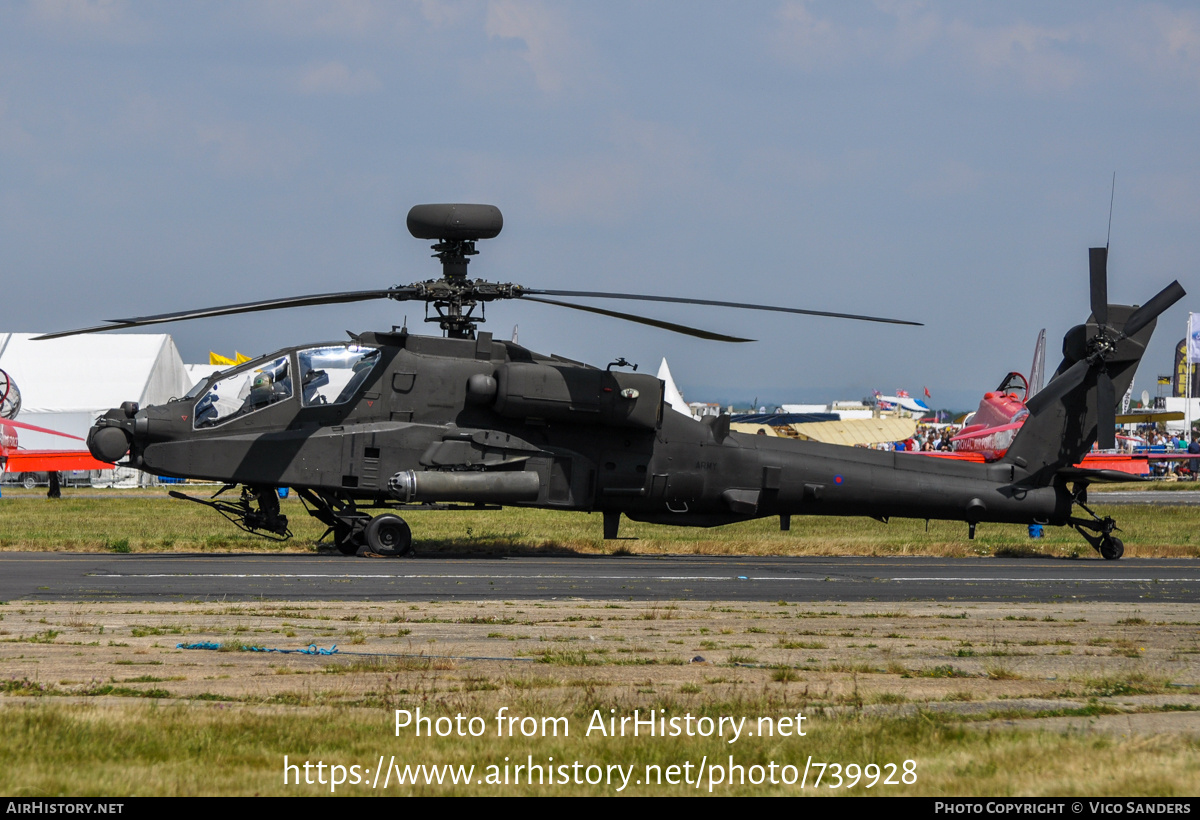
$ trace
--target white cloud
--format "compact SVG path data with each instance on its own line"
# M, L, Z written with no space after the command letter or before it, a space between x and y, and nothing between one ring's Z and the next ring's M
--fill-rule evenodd
M680 197L702 182L706 175L703 165L703 152L689 136L659 122L616 116L608 126L608 146L587 155L553 163L538 174L535 195L540 208L549 215L583 216L596 221L608 221L636 212L646 205L647 200L674 189Z
M836 24L831 19L819 17L813 13L805 0L790 0L781 6L778 15L780 25L773 33L776 48L784 59L811 68L827 65L836 65L863 52L860 42L856 48L850 41L859 39L861 33Z
M219 171L232 176L257 178L265 176L286 177L299 163L303 154L292 139L257 131L244 123L231 120L195 124L192 139L193 145L203 153L209 155Z
M488 3L485 31L489 38L519 39L524 45L523 57L533 74L536 84L542 91L552 93L561 91L575 72L574 63L580 47L557 8L538 2L517 2L513 0L494 0Z
M1016 77L1032 90L1043 91L1065 90L1075 85L1085 77L1084 65L1076 58L1064 52L1067 47L1083 38L1080 29L1041 27L1022 22L1003 27L977 27L961 21L956 21L947 27L947 37L959 50L964 62L983 71L986 75Z
M914 182L910 188L914 196L937 199L959 196L976 190L984 178L983 174L962 161L956 160L945 160L932 173Z
M406 30L409 26L409 6L382 0L267 0L249 8L248 15L258 21L259 25L279 34L304 37L316 35L361 38L387 36ZM233 8L239 14L244 7L237 6Z
M36 18L48 22L82 26L100 26L112 24L125 17L128 11L128 4L123 0L33 0L30 6L31 11Z
M37 145L32 135L19 124L15 120L8 112L8 104L6 98L0 95L0 151L7 153L25 153Z
M814 189L832 185L856 184L879 176L887 166L886 158L876 149L849 148L835 152L808 150L800 146L772 146L753 150L747 153L744 163L745 174L768 179L785 179L788 185Z
M486 152L457 155L455 161L465 185L465 192L484 197L502 195L506 201L528 201L548 222L573 222L618 223L638 214L655 198L666 196L678 199L694 197L697 190L712 186L706 156L692 137L660 123L619 116L598 128L603 142L589 150L581 148L560 153L520 157Z
M1159 27L1166 45L1167 52L1170 56L1180 58L1193 63L1200 61L1200 20L1195 12L1187 11L1175 13L1165 9L1156 9L1153 14L1153 22Z
M1019 22L1007 25L977 25L963 18L945 18L921 2L882 2L875 5L876 15L854 15L854 21L865 19L866 23L851 25L831 15L818 15L806 0L788 0L779 7L779 25L771 35L780 58L811 70L874 62L905 64L944 47L949 48L958 67L988 80L1014 78L1032 91L1066 90L1084 78L1083 64L1067 51L1085 37L1088 24L1050 28Z
M1200 14L1190 10L1177 11L1160 6L1154 6L1147 9L1139 9L1111 20L1104 33L1129 60L1156 75L1169 79L1181 78L1193 82L1200 79Z
M311 94L359 95L376 91L381 88L381 84L375 74L367 69L351 70L344 63L337 61L328 61L309 67L303 71L296 85L302 93Z
M645 181L636 162L610 155L594 155L541 166L534 178L532 194L538 208L543 214L559 219L569 220L583 218L604 222L611 221L616 215L628 213L638 198Z
M121 42L128 42L143 39L149 31L145 23L131 12L127 0L32 0L28 8L30 20L41 26L69 36L96 37Z
M464 21L468 16L472 16L477 4L469 4L460 0L416 0L422 16L428 23L436 27L454 26Z
M645 176L658 184L686 179L695 173L703 154L694 140L683 133L661 122L641 120L619 114L609 127L610 139L614 147L620 155L636 157L645 168Z
M1132 186L1133 192L1140 198L1150 202L1155 210L1157 219L1167 223L1186 224L1194 225L1200 218L1200 198L1196 195L1200 187L1200 176L1194 172L1181 170L1170 174L1147 174L1135 179Z
M123 106L113 110L111 119L88 128L87 137L93 144L112 150L133 150L143 157L158 152L198 162L207 171L240 178L287 177L293 173L309 152L303 133L293 129L282 130L264 124L233 119L220 113L198 110L177 99L140 94L130 98Z

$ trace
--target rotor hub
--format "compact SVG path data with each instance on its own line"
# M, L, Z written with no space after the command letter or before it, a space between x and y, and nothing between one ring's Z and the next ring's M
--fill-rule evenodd
M1096 335L1090 338L1087 343L1087 352L1089 360L1111 360L1120 337L1110 334L1108 326L1102 326Z

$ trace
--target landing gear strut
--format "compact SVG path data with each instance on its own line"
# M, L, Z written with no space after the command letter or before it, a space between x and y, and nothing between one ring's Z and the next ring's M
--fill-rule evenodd
M364 514L344 514L336 517L330 526L332 531L334 545L343 555L356 555L366 545L365 531L372 518ZM328 529L321 539L330 533Z
M176 491L168 492L171 497L210 506L241 529L255 535L278 541L288 540L292 537L287 517L280 512L279 497L274 487L243 487L239 500L233 503L216 497L237 485L226 485L209 499L198 499Z
M412 552L412 540L411 531L407 523L397 515L388 513L373 517L358 510L353 500L343 500L325 493L318 493L305 489L297 489L298 493L306 503L310 513L328 527L321 540L332 533L334 546L343 554L377 557L400 557Z
M1121 531L1113 518L1106 516L1102 518L1086 505L1086 486L1078 487L1073 490L1073 502L1089 514L1090 518L1070 517L1067 522L1106 560L1117 560L1122 557L1124 550L1123 540L1113 535L1114 531Z

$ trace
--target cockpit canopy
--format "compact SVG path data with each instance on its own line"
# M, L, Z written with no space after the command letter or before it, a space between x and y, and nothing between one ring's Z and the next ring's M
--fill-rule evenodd
M299 367L302 389L302 403L305 407L330 404L340 404L348 401L356 394L379 359L379 350L355 345L338 345L310 348L298 352Z
M211 428L279 403L290 400L294 394L293 373L300 373L300 394L303 407L341 404L349 401L356 395L380 357L378 349L349 344L318 346L279 356L255 360L227 374L221 375L207 386L194 389L188 396L199 395L193 416L195 429Z

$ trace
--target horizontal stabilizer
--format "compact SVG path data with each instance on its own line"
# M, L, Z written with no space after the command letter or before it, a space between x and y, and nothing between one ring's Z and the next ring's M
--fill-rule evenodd
M1066 467L1057 471L1057 475L1072 482L1095 483L1122 483L1147 481L1150 479L1144 477L1119 470L1097 469L1090 469L1078 467Z

